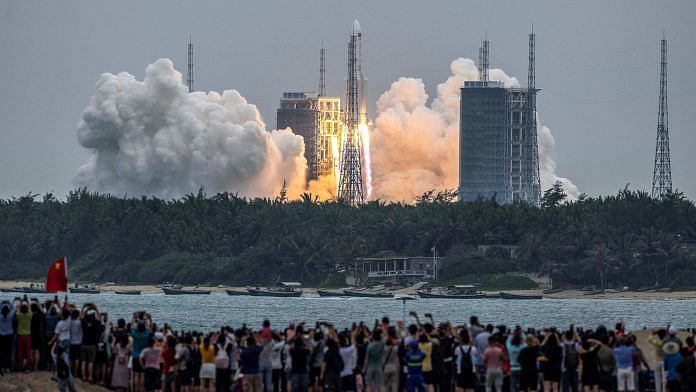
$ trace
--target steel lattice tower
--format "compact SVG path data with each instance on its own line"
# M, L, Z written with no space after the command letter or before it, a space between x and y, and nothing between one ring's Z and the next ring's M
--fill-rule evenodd
M524 141L524 157L523 161L524 167L524 180L522 183L522 189L523 199L527 202L536 206L540 206L541 192L539 166L538 139L537 131L536 110L536 95L537 91L535 85L535 36L532 26L532 31L529 35L529 56L528 79L526 126L526 133Z
M671 165L668 119L667 88L667 64L666 60L667 42L664 36L661 42L661 65L659 95L659 104L658 113L657 132L652 189L652 197L660 198L672 192Z
M482 41L482 45L479 49L479 81L489 81L489 42L487 39L487 33L486 38Z
M338 200L354 205L361 204L364 200L362 176L362 147L358 128L360 116L360 112L358 96L359 54L358 48L360 44L361 34L359 24L355 21L348 46L348 59L346 93L346 105L344 114L345 132L342 155L340 165L340 174L338 192Z
M189 36L188 49L188 56L187 79L187 84L189 92L193 92L194 90L193 64L193 44Z
M320 50L320 72L319 91L319 95L320 97L325 96L325 90L326 86L325 79L325 50L323 44L323 40L322 42L322 46Z

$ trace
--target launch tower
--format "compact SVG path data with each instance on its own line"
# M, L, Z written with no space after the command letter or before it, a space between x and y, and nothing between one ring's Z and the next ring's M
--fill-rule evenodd
M189 93L194 91L194 87L193 66L193 44L189 36L188 48L187 79L187 84Z
M344 120L345 128L339 175L338 199L348 204L355 205L362 203L364 199L362 173L362 146L359 126L366 123L366 115L364 105L364 88L360 57L362 33L359 22L355 20L348 45L348 61L346 87L346 100L344 114Z
M658 113L657 134L652 187L652 197L660 198L672 192L671 165L668 120L667 89L667 65L666 60L667 42L664 36L661 42L661 64Z

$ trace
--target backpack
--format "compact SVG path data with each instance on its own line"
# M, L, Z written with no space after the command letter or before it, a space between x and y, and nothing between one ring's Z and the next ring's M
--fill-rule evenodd
M462 346L460 346L459 349L462 355L461 357L460 370L460 374L467 374L473 372L473 362L471 358L471 353L473 344L465 353Z
M62 380L68 379L70 376L70 370L69 366L65 360L63 355L59 356L58 356L57 360L56 369L58 378Z
M201 364L202 360L200 352L197 347L193 346L195 347L193 349L189 349L189 355L186 359L186 368L190 370L195 370L200 369Z
M577 368L579 363L579 354L577 349L575 343L571 344L567 344L564 346L565 350L565 355L564 364L566 369L570 369L572 370Z
M229 366L229 357L227 351L219 346L218 344L218 351L215 357L214 361L216 368L225 369Z

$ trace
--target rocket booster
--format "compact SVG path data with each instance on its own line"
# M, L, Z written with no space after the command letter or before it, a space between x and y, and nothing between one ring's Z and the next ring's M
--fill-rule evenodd
M359 124L368 124L367 111L367 78L362 70L361 62L362 58L361 50L362 36L362 30L359 21L355 20L352 27L352 31L351 35L355 38L355 46L357 75L358 107L358 118Z

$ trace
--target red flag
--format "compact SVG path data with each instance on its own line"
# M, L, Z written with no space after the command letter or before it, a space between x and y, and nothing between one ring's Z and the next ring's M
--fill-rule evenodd
M63 257L53 262L48 272L47 277L45 288L45 292L59 292L57 291L67 292L68 280L67 257Z

